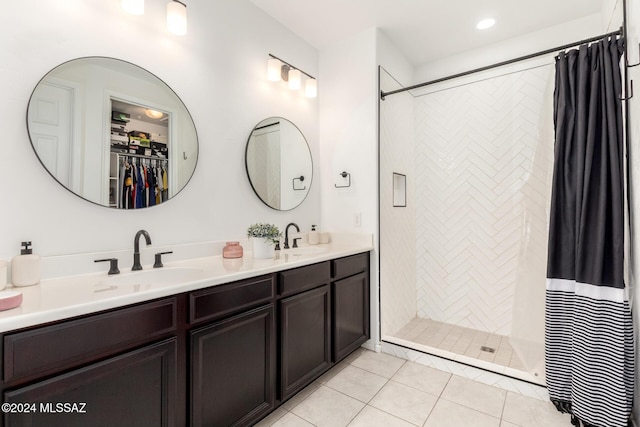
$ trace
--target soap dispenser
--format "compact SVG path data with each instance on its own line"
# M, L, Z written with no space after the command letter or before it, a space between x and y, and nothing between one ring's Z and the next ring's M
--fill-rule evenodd
M18 287L35 285L40 282L41 272L40 256L32 253L31 242L22 242L21 254L14 257L11 263L11 270L12 284Z
M312 225L311 231L308 234L308 244L311 245L317 245L319 242L319 234L317 230L316 232L316 225Z

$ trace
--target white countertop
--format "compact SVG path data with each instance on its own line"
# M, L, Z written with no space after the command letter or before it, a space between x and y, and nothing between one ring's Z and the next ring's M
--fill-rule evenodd
M168 277L176 275L176 280L167 280L157 284L120 284L116 283L138 273L122 269L120 275L108 276L106 272L54 278L42 280L38 285L18 288L8 287L7 290L16 290L23 293L23 304L16 308L0 312L0 332L4 332L133 304L257 276L369 251L373 249L371 237L355 239L337 239L328 244L312 246L325 252L317 253L293 255L287 250L277 251L274 259L254 259L245 246L244 258L232 259L225 259L220 255L175 261L162 260ZM187 279L178 278L180 274L179 269L189 269ZM145 271L154 270L151 265L143 265Z

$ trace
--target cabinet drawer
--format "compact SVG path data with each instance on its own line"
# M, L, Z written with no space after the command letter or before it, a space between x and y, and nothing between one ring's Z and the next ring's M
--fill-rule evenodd
M4 347L4 382L52 373L111 355L154 340L176 330L176 298L171 298L137 306L64 322L31 330L5 335L3 339Z
M335 280L343 278L366 271L369 267L369 252L361 254L355 255L338 259L332 261L333 269L333 277Z
M195 323L207 320L211 320L224 317L271 301L274 297L274 275L267 275L260 277L234 283L214 287L202 290L191 292L189 296L189 303L190 305L189 316L190 323Z
M284 271L279 273L279 295L284 296L291 295L329 282L331 278L331 274L330 261L320 263Z

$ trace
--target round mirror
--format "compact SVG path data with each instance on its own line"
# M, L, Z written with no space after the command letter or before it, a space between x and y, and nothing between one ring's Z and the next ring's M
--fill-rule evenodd
M312 158L308 144L300 130L292 122L280 117L272 117L262 121L255 126L250 135L246 146L245 161L248 178L254 191L261 201L270 207L277 210L290 210L300 205L306 197L311 187L313 172Z
M53 69L40 80L30 97L27 114L27 127L33 148L40 161L53 178L70 191L91 202L104 206L121 209L138 209L162 204L174 196L185 187L195 170L198 154L198 140L194 123L186 107L172 89L157 77L139 66L117 59L101 57L85 57L66 62Z

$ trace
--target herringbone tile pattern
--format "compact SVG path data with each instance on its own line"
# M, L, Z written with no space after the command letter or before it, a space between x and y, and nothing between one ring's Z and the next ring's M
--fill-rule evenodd
M528 274L523 268L544 265L546 238L531 239L528 232L546 229L545 208L548 204L549 182L547 169L541 171L534 167L540 156L548 156L549 149L539 149L540 144L553 145L553 141L541 141L542 126L551 123L542 116L550 113L545 96L550 74L548 66L508 75L419 97L415 103L416 145L417 263L417 316L506 336L511 333L513 303L518 277Z

